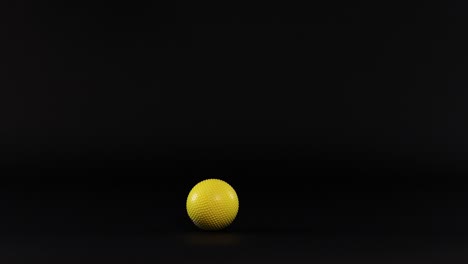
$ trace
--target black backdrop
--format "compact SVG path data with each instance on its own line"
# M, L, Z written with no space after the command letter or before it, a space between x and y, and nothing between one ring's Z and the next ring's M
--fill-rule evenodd
M376 3L372 1L335 1L305 5L218 3L214 5L115 2L103 4L10 2L2 3L0 97L2 182L0 186L1 230L2 235L61 235L66 234L147 235L194 230L185 213L185 199L191 187L202 179L214 177L225 179L235 187L241 197L239 217L230 229L239 232L311 232L318 234L388 235L393 234L428 235L458 235L466 233L467 210L464 177L468 171L466 145L466 80L464 72L463 4L429 3Z

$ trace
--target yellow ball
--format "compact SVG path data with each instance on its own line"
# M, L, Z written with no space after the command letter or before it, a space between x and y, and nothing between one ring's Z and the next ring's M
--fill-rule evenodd
M200 182L192 188L187 198L186 205L186 209L189 217L196 226L204 230L210 230L212 231L224 229L233 222L237 215L239 207L239 202L237 194L231 185L226 182L219 179L208 179Z

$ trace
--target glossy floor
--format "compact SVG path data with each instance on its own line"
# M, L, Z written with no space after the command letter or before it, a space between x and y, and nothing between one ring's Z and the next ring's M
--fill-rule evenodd
M468 244L459 239L408 237L321 237L297 233L252 232L248 233L208 232L188 232L146 237L63 237L3 238L0 247L0 263L163 263L335 263L456 263L468 263Z

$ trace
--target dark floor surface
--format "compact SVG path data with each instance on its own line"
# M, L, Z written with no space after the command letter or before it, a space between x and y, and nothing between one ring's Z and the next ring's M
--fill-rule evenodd
M316 236L307 233L244 232L193 232L169 233L144 237L121 236L97 237L76 236L60 237L45 237L13 238L3 237L0 244L0 263L163 263L403 263L467 263L468 259L467 248L467 243L460 238L397 237L373 237L369 236L347 237L330 237Z

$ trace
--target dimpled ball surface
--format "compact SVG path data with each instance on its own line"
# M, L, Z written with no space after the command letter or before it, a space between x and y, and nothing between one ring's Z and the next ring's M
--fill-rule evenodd
M220 230L225 228L233 222L237 215L239 207L239 203L237 194L231 185L224 181L219 179L208 179L200 182L192 188L187 198L186 205L187 213L194 224L198 227L204 230Z

